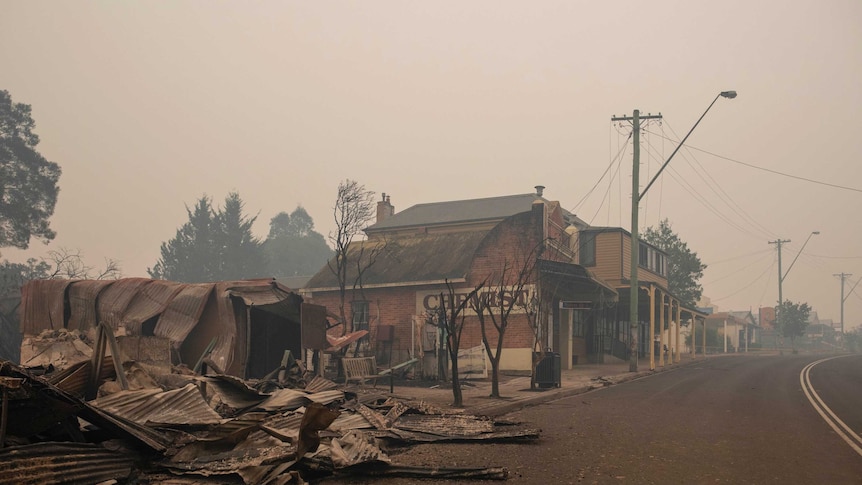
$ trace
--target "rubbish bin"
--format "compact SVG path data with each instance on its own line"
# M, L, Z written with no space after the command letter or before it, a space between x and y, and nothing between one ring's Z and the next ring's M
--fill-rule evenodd
M561 358L559 353L551 352L546 352L541 361L537 364L535 380L537 386L542 388L553 387L561 387Z

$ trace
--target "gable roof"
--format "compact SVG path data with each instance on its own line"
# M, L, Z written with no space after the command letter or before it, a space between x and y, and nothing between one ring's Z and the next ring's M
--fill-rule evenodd
M366 233L380 232L385 230L450 224L455 223L469 223L499 220L513 215L531 210L533 202L540 200L548 204L550 202L534 193L524 194L477 199L418 204L391 216L367 228Z
M739 320L747 320L754 324L758 323L751 312L752 311L728 311L727 313L732 316Z
M369 288L382 285L439 283L447 279L451 281L463 280L469 271L475 252L489 232L485 230L447 233L419 234L398 238L385 244L377 244L366 241L356 242L351 245L348 252L348 257L352 262L364 248L363 258L368 258L371 251L376 248L384 252L364 271L362 279L362 287ZM338 288L338 281L327 264L305 286L306 291L324 291ZM348 269L347 281L352 282L356 277L356 265L352 263Z

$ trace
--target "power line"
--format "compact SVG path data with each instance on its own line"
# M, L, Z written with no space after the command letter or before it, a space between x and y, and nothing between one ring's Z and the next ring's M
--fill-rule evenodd
M687 148L711 155L717 158L721 159L742 165L759 170L790 178L840 189L862 193L862 189L858 188L845 186L816 180L790 174L762 167L724 156L690 145L686 145Z
M625 149L627 146L628 138L631 138L632 134L630 132L625 143L622 147L618 152L616 156L608 165L603 173L592 187L573 208L571 212L575 214L577 210L581 205L592 193L598 186L614 165L620 159L623 154Z
M718 282L726 279L733 276L736 276L739 270L735 270L725 275L712 280L704 281L704 285L710 284L714 284ZM750 264L746 265L746 267L750 267L768 258L774 263L774 259L770 258L771 254L767 255L763 255L755 261ZM771 250L767 249L768 252L771 253Z
M753 281L744 287L741 288L737 291L729 295L716 299L712 299L712 301L720 301L731 297L747 289L753 285L758 281L771 270L772 266L770 266Z
M753 252L721 260L716 261L712 261L708 263L710 266L736 260L741 259L746 257L768 252L771 253L771 249L762 249Z
M709 186L731 209L745 220L746 219L752 224L760 229L762 233L770 237L774 236L771 231L752 217L749 213L734 200L711 175L707 169L693 156L691 156L694 162L712 182ZM697 168L687 158L683 153L683 157L696 172L698 172ZM668 126L675 136L679 137L669 122ZM724 195L724 197L716 192L716 189ZM689 147L684 147L687 152ZM738 210L734 209L735 206Z
M689 161L689 166L693 169L704 185L710 189L731 211L736 213L737 217L733 218L724 214L706 199L701 192L688 183L678 170L672 167L668 167L669 174L676 180L680 187L690 194L710 211L727 224L740 232L757 239L762 237L746 229L736 221L745 222L752 225L753 229L759 229L769 236L770 232L761 225L748 216L742 208L735 209L733 205L740 206L732 201L728 202L729 196L722 196L715 188L718 184L707 181Z

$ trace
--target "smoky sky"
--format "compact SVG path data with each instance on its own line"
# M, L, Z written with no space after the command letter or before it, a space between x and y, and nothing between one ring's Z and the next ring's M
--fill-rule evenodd
M783 281L784 298L810 303L821 318L840 319L840 281L834 274L847 273L845 319L848 328L862 324L862 286L847 292L862 276L862 181L859 108L862 67L862 3L845 1L464 2L231 2L202 0L166 2L3 2L0 18L0 88L32 107L42 155L62 166L59 201L51 223L59 236L47 247L35 241L29 251L2 250L3 257L17 261L59 247L79 249L91 265L109 258L120 260L125 276L144 276L159 256L159 246L187 220L186 209L205 193L219 204L230 191L238 191L256 222L255 234L265 238L270 217L302 204L324 236L333 229L334 194L339 181L353 178L379 194L386 192L397 211L421 203L527 193L536 185L546 185L545 195L593 225L630 228L632 160L628 126L610 122L637 109L663 117L645 126L641 142L641 189L720 91L737 90L736 100L719 99L641 203L640 227L653 226L665 218L706 264L703 293L721 310L754 310L777 301L777 253L770 241L789 238L781 258L786 270L811 232L818 230Z

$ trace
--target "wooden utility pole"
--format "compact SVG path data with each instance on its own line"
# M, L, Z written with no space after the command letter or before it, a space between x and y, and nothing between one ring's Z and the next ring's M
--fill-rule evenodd
M629 319L630 327L629 368L630 372L637 372L639 347L638 342L639 329L638 314L638 296L639 290L638 273L639 257L638 224L639 201L641 196L639 180L640 150L640 120L645 119L661 119L661 114L640 116L640 110L634 110L632 117L612 117L611 121L631 121L633 129L633 158L632 181L631 230L631 254L630 277L630 315ZM652 345L652 336L649 336L649 345Z
M835 274L832 276L839 276L841 280L841 290L840 313L841 329L841 333L844 334L844 303L846 300L844 289L845 279L853 274L848 274L843 272L839 274ZM853 290L851 288L851 293ZM855 284L854 287L855 290Z
M737 96L736 91L721 91L714 99L648 183L642 192L639 190L640 126L640 120L657 119L662 119L662 114L641 116L639 110L634 110L632 117L612 117L611 121L631 121L633 128L633 156L632 189L631 260L630 291L630 353L629 360L631 372L636 372L638 368L638 354L639 350L638 341L639 332L638 309L638 295L639 291L638 276L639 243L638 238L638 210L640 201L683 145L694 130L720 97L732 99ZM648 345L652 345L652 336Z

